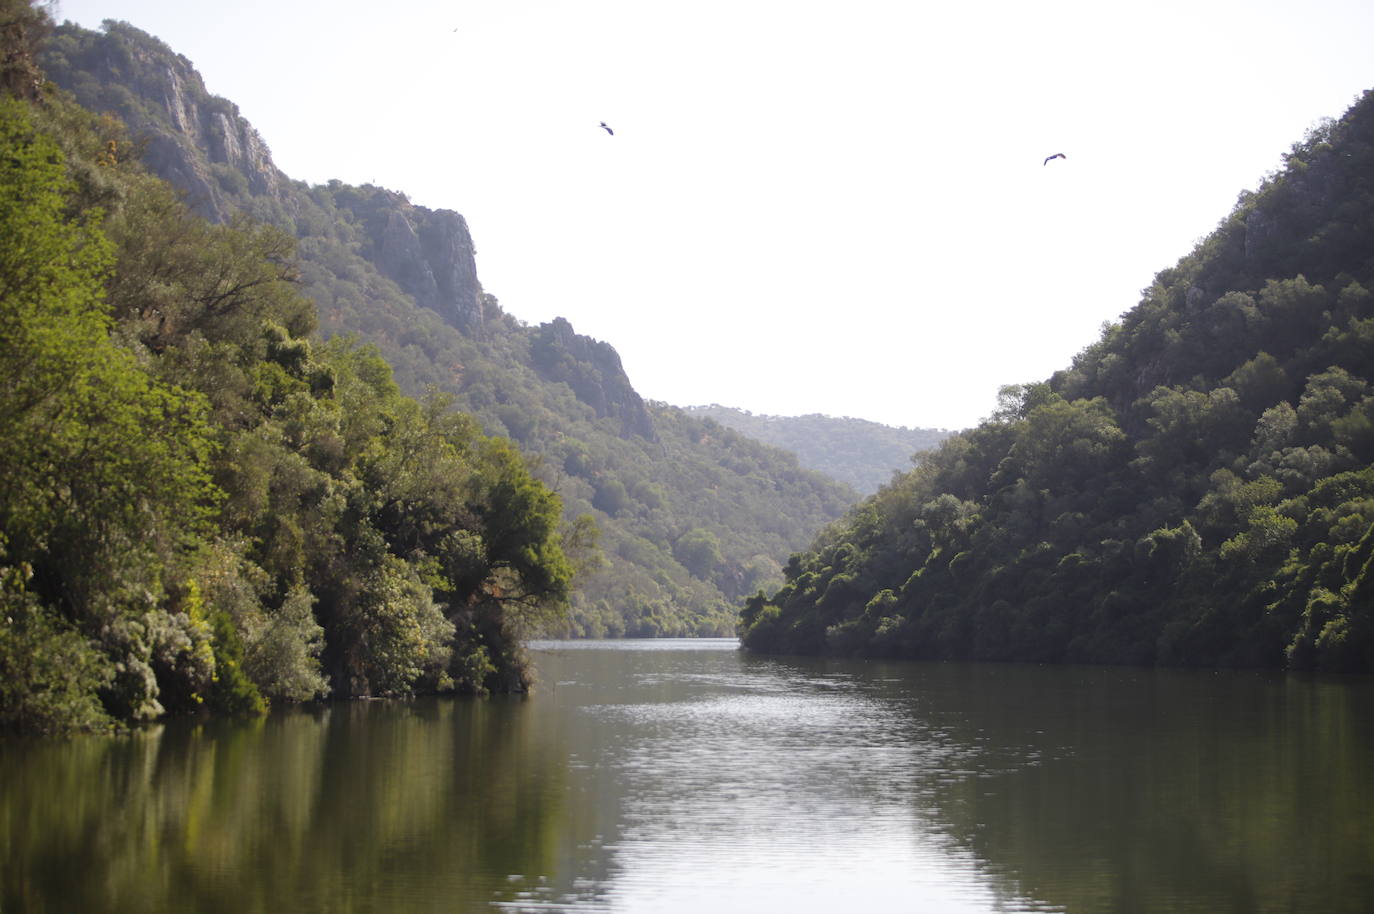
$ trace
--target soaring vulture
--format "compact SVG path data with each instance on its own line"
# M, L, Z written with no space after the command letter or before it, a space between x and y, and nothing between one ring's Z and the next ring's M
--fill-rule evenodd
M614 136L614 131L603 121L598 125L610 135Z
M1045 158L1042 165L1047 165L1050 160L1057 159L1066 159L1065 154L1061 153L1051 155Z

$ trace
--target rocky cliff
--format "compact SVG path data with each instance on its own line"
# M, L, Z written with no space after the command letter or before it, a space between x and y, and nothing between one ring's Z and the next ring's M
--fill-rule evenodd
M42 66L50 80L73 92L84 107L99 112L111 112L123 120L142 149L147 165L180 188L198 211L215 221L226 221L236 208L229 198L241 183L249 193L280 199L286 179L273 163L267 145L231 102L209 94L189 60L124 22L106 21L104 34L67 27L59 30L42 55Z
M358 252L422 306L437 312L451 325L471 335L480 335L483 323L482 290L476 270L474 245L464 216L449 210L432 210L412 204L404 194L370 186L355 188L334 184L333 204L360 229Z
M32 53L33 44L41 38L49 25L42 12L24 5L9 4L0 9L0 88L5 94L22 100L31 101L38 97L44 79Z
M127 125L149 168L184 192L189 202L205 217L220 223L243 211L277 223L303 238L316 221L305 217L314 206L305 187L287 178L274 164L267 144L232 102L210 94L192 63L157 39L128 24L106 20L103 33L66 25L59 28L43 52L41 64L49 79L73 93L80 104L93 111L113 113ZM465 220L457 213L414 206L400 193L364 188L339 200L362 229L361 248L380 273L452 325L470 334L480 333L483 319L482 292L477 276L474 247Z
M652 421L641 397L633 388L616 351L610 344L576 333L566 319L560 317L538 327L531 341L531 353L536 370L547 380L567 383L579 400L591 406L599 417L611 417L619 420L622 435L635 435L652 440L656 438Z

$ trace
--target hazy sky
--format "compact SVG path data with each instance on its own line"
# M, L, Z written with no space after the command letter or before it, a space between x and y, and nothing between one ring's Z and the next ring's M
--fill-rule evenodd
M1044 379L1098 338L1101 325L1134 306L1156 273L1190 251L1320 118L1340 116L1374 80L1374 6L1367 0L1187 0L1129 4L1074 0L961 2L866 0L367 0L61 0L56 15L95 29L104 18L123 19L159 37L197 66L211 92L234 100L293 179L377 184L406 193L414 204L461 211L475 236L480 280L509 313L532 324L565 315L578 331L613 343L642 395L680 405L716 402L762 413L851 415L896 425L965 428L992 412L999 385Z

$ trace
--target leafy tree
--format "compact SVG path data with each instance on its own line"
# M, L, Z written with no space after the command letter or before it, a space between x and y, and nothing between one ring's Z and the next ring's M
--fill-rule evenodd
M683 534L674 545L674 553L687 569L699 577L708 577L722 562L718 538L708 530L695 528Z
M28 637L54 638L75 652L77 633L99 642L113 664L113 679L106 683L106 703L125 716L149 716L162 712L154 666L162 667L188 691L169 700L189 699L209 676L210 653L205 630L179 606L165 579L182 567L182 551L193 545L208 522L215 497L206 468L212 448L201 397L151 378L128 351L112 344L101 282L110 260L110 246L98 228L98 213L73 220L65 209L70 186L57 144L34 128L22 104L0 101L0 373L0 462L8 469L0 484L0 528L23 578ZM90 718L81 711L72 723Z

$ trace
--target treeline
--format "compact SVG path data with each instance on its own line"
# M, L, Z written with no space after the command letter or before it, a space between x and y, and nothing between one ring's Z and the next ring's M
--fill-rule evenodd
M297 240L301 291L316 304L321 337L352 336L378 347L403 391L417 397L432 388L452 395L456 406L476 417L487 434L508 437L533 458L531 471L561 497L567 524L589 515L600 532L601 566L578 581L568 614L547 627L548 633L589 636L726 635L735 631L740 600L760 589L779 586L785 559L856 501L854 491L798 464L797 458L663 404L645 403L634 390L612 346L580 335L563 318L532 327L505 312L490 293L468 298L464 281L475 282L456 213L428 210L395 191L334 181L310 187L278 173L231 102L210 95L190 64L157 39L126 23L106 22L101 33L63 24L45 45L42 60L47 75L89 109L121 116L145 160L213 219L231 220L237 213L277 227Z
M1374 671L1374 254L1374 93L1366 93L1339 122L1324 122L1297 145L1257 192L1244 194L1215 232L1175 266L1160 273L1139 304L1048 382L1006 387L997 416L949 440L822 534L810 550L792 557L782 589L750 599L742 615L745 643L751 650L1024 661L1279 667L1341 671Z
M894 427L863 419L812 414L792 417L758 414L735 408L713 404L686 408L689 415L710 420L743 433L755 439L795 453L802 465L845 483L863 495L871 495L896 474L910 470L915 453L937 446L950 432L942 429Z
M563 527L559 498L535 478L512 443L482 434L477 422L439 394L419 401L403 396L380 354L345 337L315 339L315 306L297 290L293 240L278 229L245 222L215 226L189 211L171 187L144 171L120 122L92 115L45 87L29 52L44 15L27 3L5 0L0 132L0 728L35 732L100 726L204 708L224 712L260 712L269 702L442 691L519 690L528 683L518 635L566 608L573 571L570 545L590 546L589 526Z

